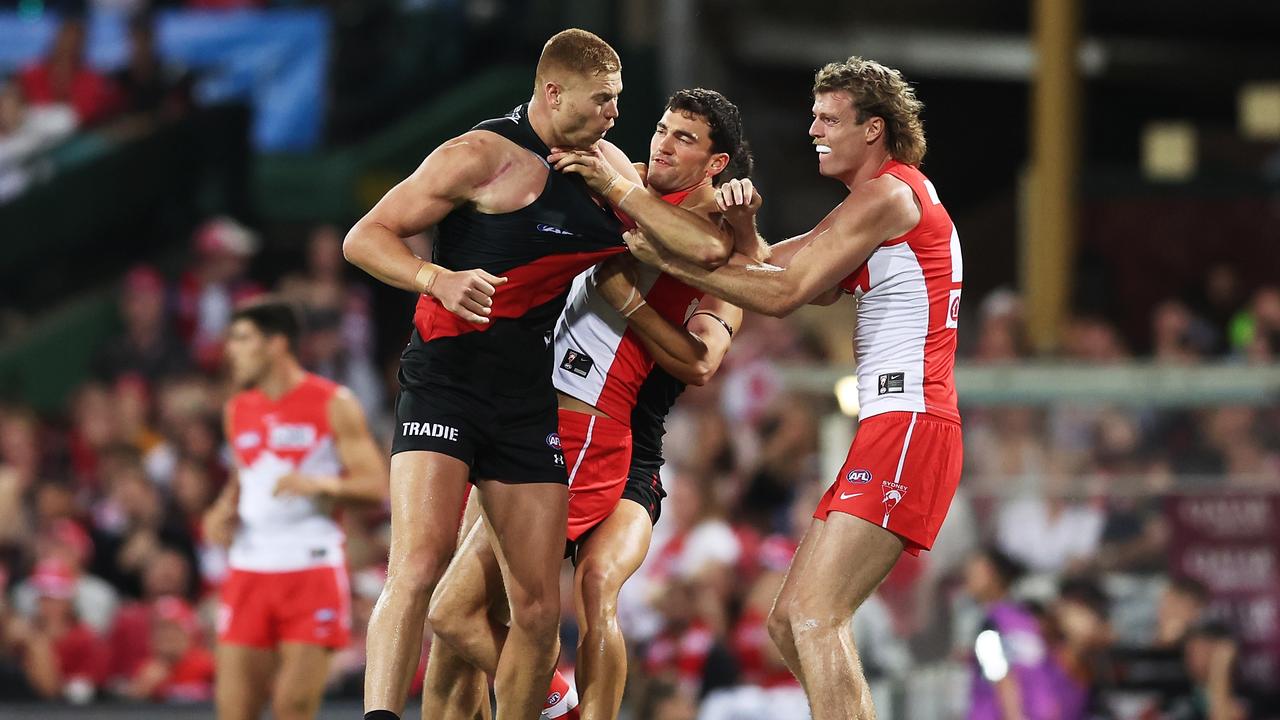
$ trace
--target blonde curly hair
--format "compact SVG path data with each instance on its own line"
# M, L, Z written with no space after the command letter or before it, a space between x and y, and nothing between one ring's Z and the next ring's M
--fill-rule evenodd
M925 105L916 98L914 89L903 77L900 71L857 56L852 56L845 61L830 63L816 72L813 89L814 94L842 91L848 93L857 112L857 123L863 123L870 117L881 117L885 125L885 142L891 156L900 162L917 166L922 162L926 152L926 141L920 113Z

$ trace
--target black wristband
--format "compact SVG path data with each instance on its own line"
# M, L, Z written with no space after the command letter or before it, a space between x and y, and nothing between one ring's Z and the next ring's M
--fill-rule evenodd
M713 313L709 311L696 311L690 315L689 319L701 315L709 316L721 324L727 332L730 338L732 338L734 334L734 328L726 321Z

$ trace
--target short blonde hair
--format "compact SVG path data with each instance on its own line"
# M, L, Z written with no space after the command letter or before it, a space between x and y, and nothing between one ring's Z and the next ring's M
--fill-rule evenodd
M617 53L608 43L598 36L588 31L574 28L562 31L551 37L545 44L537 66L535 77L540 84L547 79L547 74L557 70L570 72L584 76L617 72L621 69L621 62Z
M921 114L924 104L916 98L914 90L903 77L900 71L857 56L852 56L846 61L827 64L816 73L813 88L814 94L842 91L850 94L859 124L871 117L880 117L884 121L886 146L894 159L910 165L920 165L926 153L926 142Z

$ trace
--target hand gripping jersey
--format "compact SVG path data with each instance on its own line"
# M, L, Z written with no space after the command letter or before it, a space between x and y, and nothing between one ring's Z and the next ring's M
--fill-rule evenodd
M656 364L629 323L599 294L594 281L596 268L592 268L573 279L569 299L556 326L554 384L556 389L594 406L614 419L629 425L641 386ZM697 309L703 293L647 265L638 265L637 291L658 314L673 325L682 326ZM670 204L679 205L691 191L682 191L662 197Z
M567 482L567 470L557 434L557 402L551 380L553 364L551 334L574 276L610 255L624 251L623 221L605 202L596 200L580 176L549 170L543 190L531 204L507 214L483 214L469 204L456 208L439 223L432 261L453 271L480 268L509 280L493 296L491 323L474 325L449 312L434 298L421 296L414 318L415 331L402 357L392 452L423 451L447 454L468 464L473 479L500 479L506 482ZM474 129L495 133L528 150L543 163L550 151L533 130L524 105L507 116L482 123Z
M600 294L594 285L595 267L576 277L555 332L555 389L595 406L610 417L590 419L585 437L577 437L583 419L561 410L561 433L570 467L569 540L575 540L608 516L621 498L629 498L644 506L655 524L660 512L660 500L664 495L659 478L664 418L685 385L658 367L629 323ZM647 266L640 266L636 289L659 315L676 326L682 326L699 305L703 293ZM610 445L626 451L609 454L601 441L625 433L625 443L616 440ZM665 195L663 200L678 206L691 191L682 191ZM581 463L595 451L596 459Z
M878 175L890 174L909 185L920 205L921 218L917 226L904 235L881 244L860 267L841 283L841 288L854 295L858 302L855 349L862 420L889 411L924 412L959 423L953 372L963 268L959 236L932 183L917 168L891 159Z
M309 373L302 382L275 401L256 388L236 394L230 402L230 440L238 472L240 487L238 510L240 522L228 555L230 568L259 572L285 572L325 566L338 566L344 564L344 534L332 517L321 509L314 498L273 495L278 479L288 474L340 475L342 470L328 418L328 403L340 386Z
M495 290L490 324L472 324L448 311L437 299L424 295L420 297L414 317L414 326L427 344L457 346L470 356L471 365L488 363L485 350L502 343L502 354L514 358L523 369L534 363L532 357L522 357L523 351L545 356L547 337L563 307L565 293L573 277L608 256L626 250L621 237L623 222L607 204L596 202L580 176L550 170L542 193L529 205L506 214L484 214L467 204L454 210L441 221L433 251L433 262L451 270L479 268L510 280ZM530 126L526 105L513 110L509 115L479 124L473 129L493 132L530 151L544 163L550 150Z

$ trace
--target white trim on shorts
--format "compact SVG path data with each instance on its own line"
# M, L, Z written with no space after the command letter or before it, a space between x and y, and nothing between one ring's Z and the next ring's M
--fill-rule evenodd
M918 412L912 412L899 460L893 481L894 484L900 484L901 475L905 461L917 416ZM882 523L882 528L887 529L889 521L890 512L886 511Z
M582 448L568 477L568 485L571 487L581 464L591 443L594 426L596 422L597 416L591 414Z

